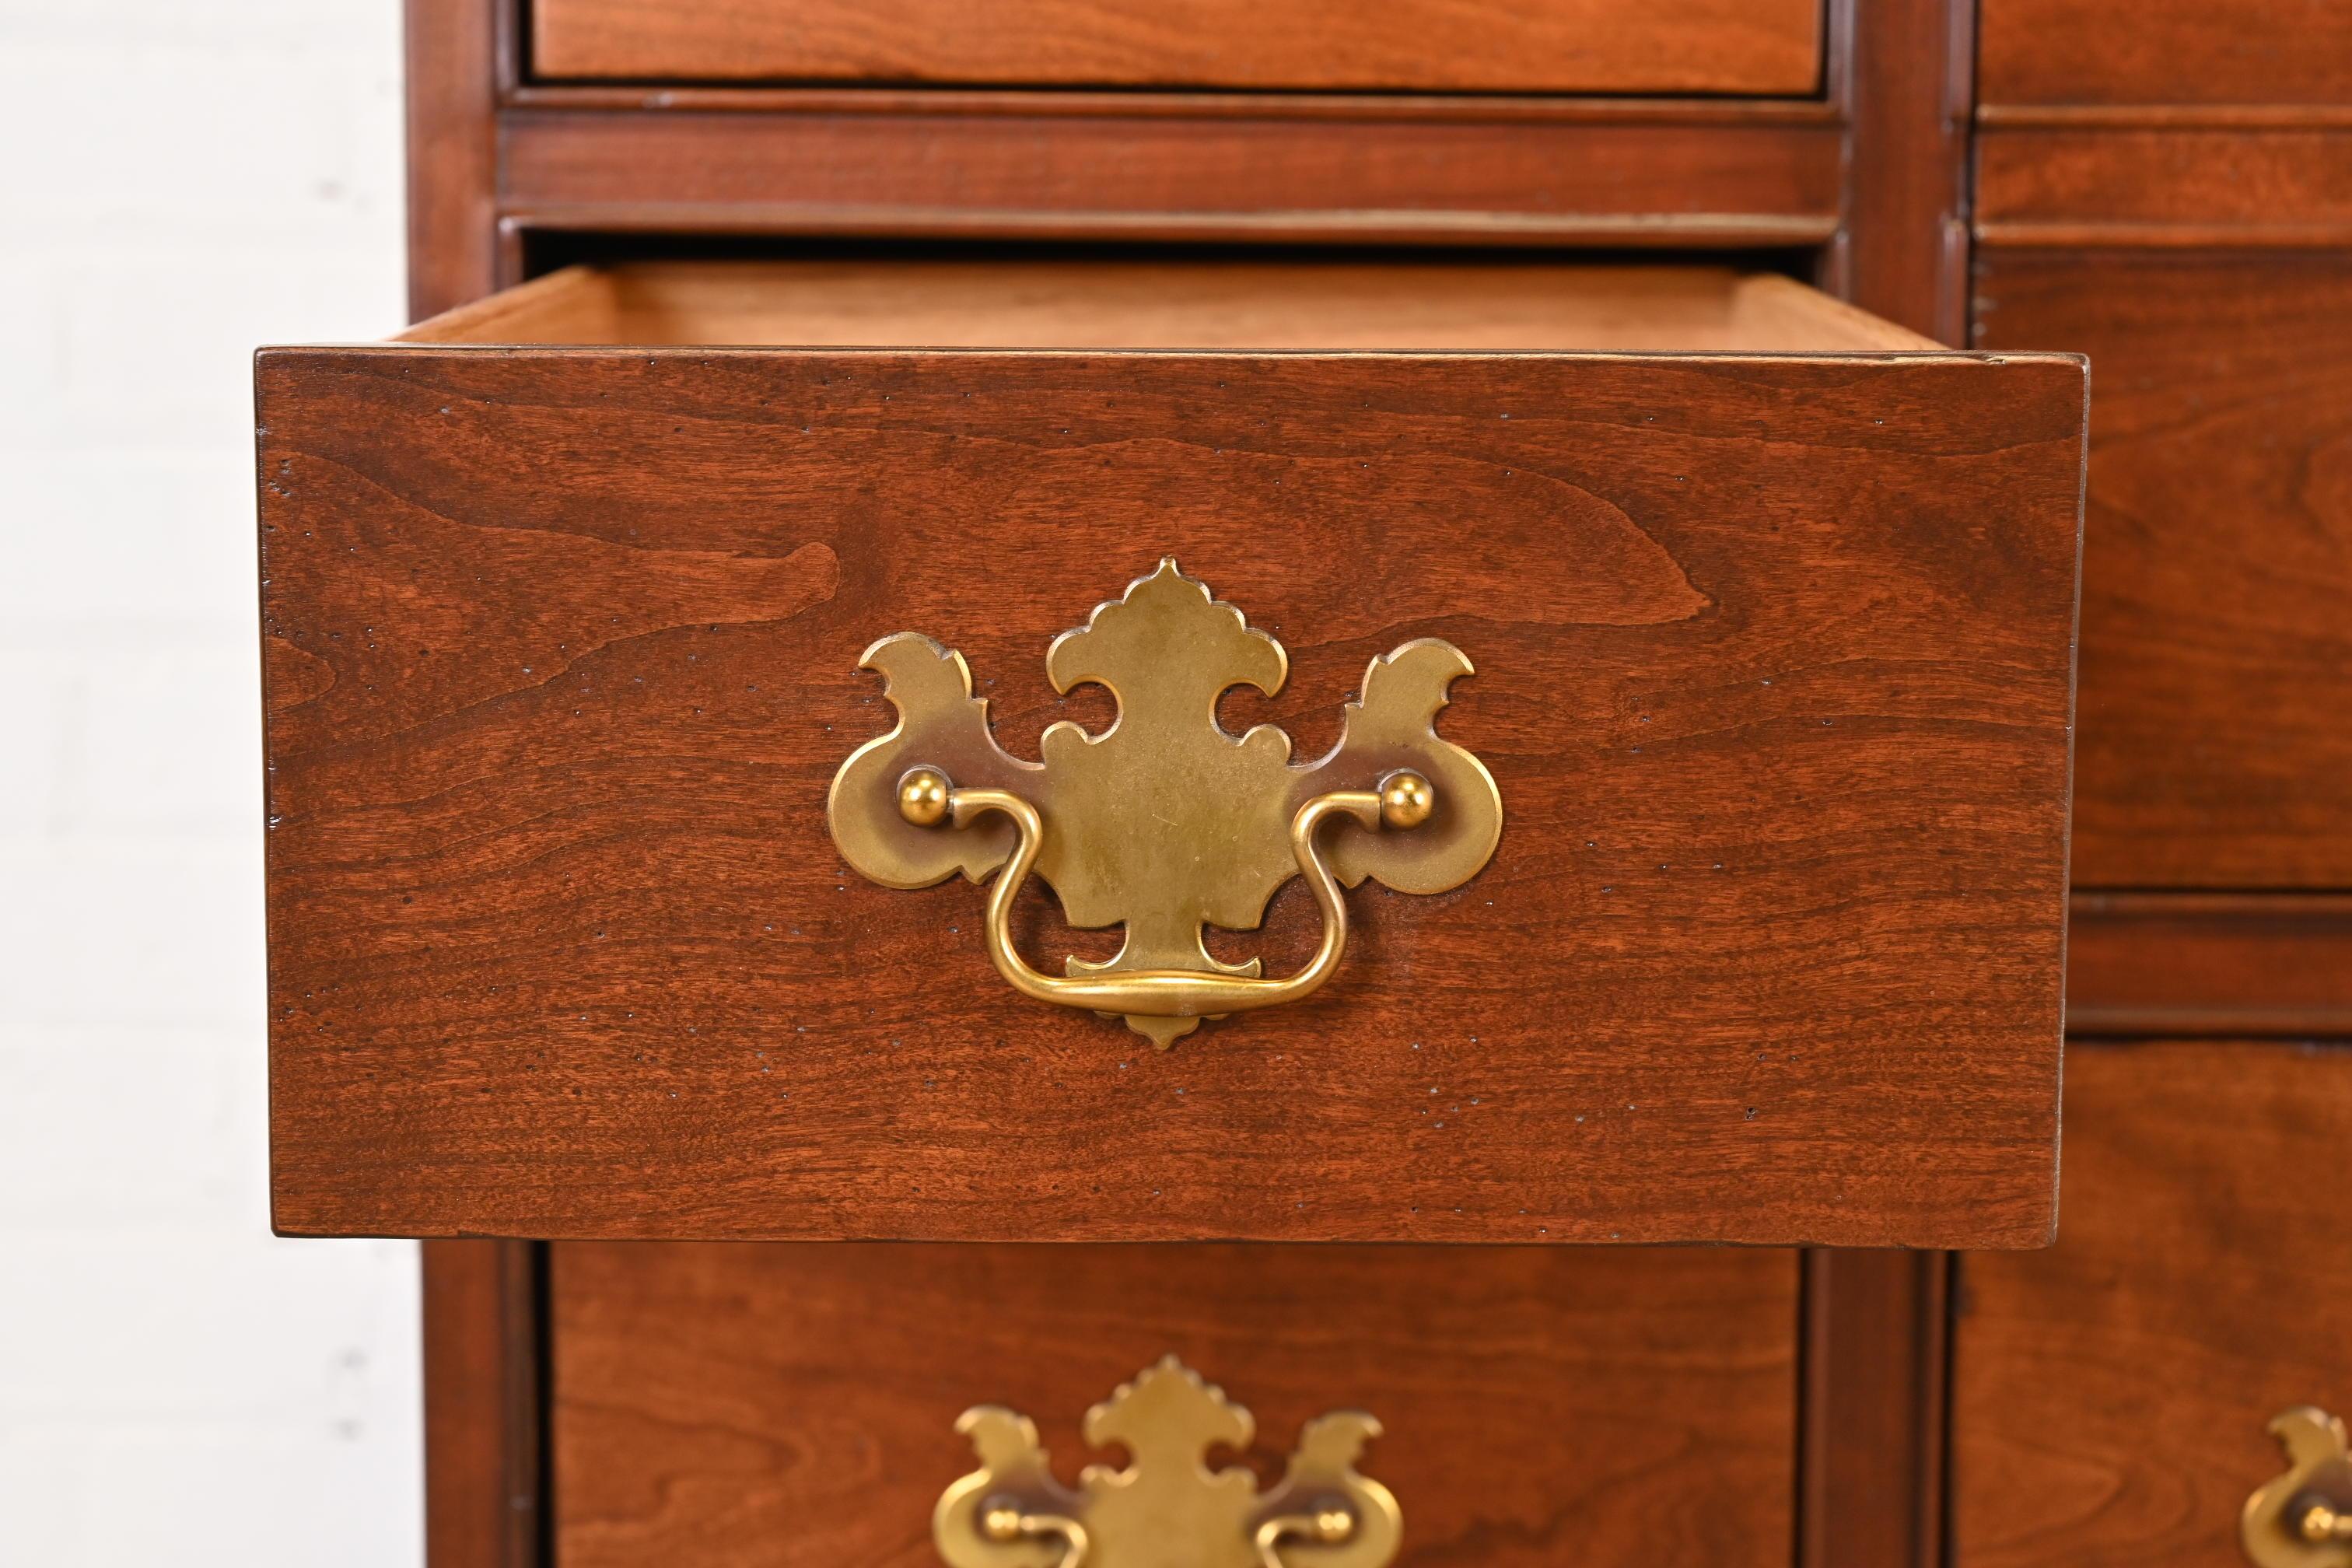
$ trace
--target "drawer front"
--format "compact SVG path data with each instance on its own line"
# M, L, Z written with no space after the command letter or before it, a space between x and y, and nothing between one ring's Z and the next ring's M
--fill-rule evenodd
M2352 79L2352 13L2326 0L2232 0L2225 5L2204 0L1980 0L1978 100L2001 106L2279 105L2315 108L2343 105Z
M2082 367L2060 358L1029 354L399 348L272 351L261 364L276 1220L289 1232L781 1238L1454 1240L2033 1245L2047 1237L2053 1195L2069 664L2081 460ZM1052 720L1107 721L1099 690L1057 700L1043 679L1048 642L1169 553L1289 645L1289 682L1274 701L1227 700L1233 731L1265 719L1320 756L1370 658L1423 636L1454 641L1475 665L1438 726L1493 770L1507 823L1491 863L1467 886L1430 898L1360 889L1344 972L1312 1000L1205 1026L1163 1052L1114 1023L1018 998L990 970L971 887L886 891L850 871L826 831L826 785L845 755L892 721L861 653L880 635L920 629L961 648L1015 755ZM1219 936L1216 951L1285 973L1314 947L1314 910L1294 882L1265 937ZM1101 933L1065 932L1034 903L1015 921L1025 952L1108 956Z
M2269 1421L2292 1406L2352 1407L2352 1264L2342 1243L2344 1152L2352 1145L2351 1052L2339 1048L2224 1042L2074 1047L2067 1064L2065 1208L2058 1244L2034 1256L1965 1259L1955 1345L1955 1568L2183 1568L2239 1562L2239 1515L2249 1495L2286 1468Z
M1986 256L1977 285L1987 345L2056 345L2090 353L2096 370L2085 544L2074 879L2088 887L2336 888L2352 883L2352 637L2340 609L2352 587L2352 485L2340 458L2352 416L2352 263L2325 250L2233 256L2005 251Z
M1534 6L1484 0L1391 0L1377 6L1341 8L1304 0L1008 0L980 6L964 0L744 0L682 6L645 0L541 0L531 8L533 68L547 79L1336 89L1549 93L1666 92L1807 95L1820 90L1822 8L1817 0L1554 0Z
M1065 1481L1088 1458L1077 1425L1087 1408L1166 1353L1177 1354L1255 1415L1256 1442L1235 1458L1272 1482L1307 1420L1336 1407L1367 1410L1384 1428L1359 1463L1402 1505L1405 1546L1398 1563L1733 1568L1786 1563L1794 1490L1797 1262L1786 1253L1349 1247L1024 1247L574 1244L552 1249L552 1404L556 1560L570 1568L926 1566L939 1562L930 1539L932 1503L975 1459L955 1420L970 1405L998 1403L1033 1415Z

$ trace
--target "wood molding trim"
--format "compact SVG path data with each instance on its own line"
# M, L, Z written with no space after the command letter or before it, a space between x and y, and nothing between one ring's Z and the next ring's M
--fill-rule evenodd
M528 1243L455 1239L423 1243L426 1557L432 1568L546 1568L546 1473L542 1459L542 1248Z
M1977 124L1988 130L2053 129L2058 130L2119 129L2223 130L2273 128L2305 129L2352 127L2352 104L2193 104L2162 103L2096 105L2028 105L1984 103L1976 109Z
M1844 0L1853 16L1832 34L1845 38L1851 63L1845 73L1852 127L1845 216L1837 258L1846 296L1864 307L1953 347L1968 347L1969 168L1975 0Z
M1805 1254L1796 1568L1937 1568L1943 1557L1950 1254L1937 1252L1814 1250Z
M1289 92L1276 94L1220 90L982 89L952 87L662 85L657 87L523 81L499 93L501 109L579 112L839 114L879 117L1001 115L1021 118L1117 116L1182 120L1248 118L1285 121L1339 120L1457 123L1556 123L1734 126L1775 125L1840 126L1844 117L1839 100L1822 98L1750 99L1419 93Z
M1807 245L1825 241L1839 225L1842 136L1830 125L1401 121L1381 116L1297 120L1265 114L1203 122L1121 112L887 116L813 112L628 114L582 110L514 110L502 115L500 209L533 226L678 232L1048 236L1429 242Z
M496 236L497 82L507 0L409 0L405 13L405 45L409 305L412 319L424 319L497 288Z
M2352 1038L2352 894L2182 894L2076 891L2071 903L2068 1010L2069 1037Z
M1979 237L1987 246L2298 247L2352 244L2352 126L2257 124L2223 127L1989 128L1977 139Z

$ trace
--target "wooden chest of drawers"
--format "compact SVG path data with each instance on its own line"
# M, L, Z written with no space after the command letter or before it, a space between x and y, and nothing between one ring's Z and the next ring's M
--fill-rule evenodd
M282 1230L425 1235L434 1565L1099 1562L1043 1510L1135 1400L1173 1353L1256 1411L1191 1395L1267 1499L1348 1405L1387 1423L1360 1462L1404 1510L1397 1562L1950 1565L2212 1560L2277 1462L2263 1426L2283 1403L2352 1404L2325 1350L2343 1316L2258 1254L2317 1224L2347 1015L2340 628L2352 517L2335 450L2347 32L2326 8L2021 0L1559 6L1037 4L411 0L415 331L387 346L267 351L258 368L269 732L273 1186ZM1193 580L1271 665L1209 696L1215 746L1277 724L1299 769L1335 751L1392 649L1444 643L1464 662L1411 741L1477 757L1500 803L1488 861L1439 891L1355 887L1402 752L1333 784L1362 815L1313 833L1260 931L1213 933L1199 963L1318 965L1314 865L1339 865L1346 952L1313 997L1157 1038L1017 993L998 971L1118 950L1049 845L1074 821L1049 792L1030 829L1001 801L1059 720L1096 736L1147 723L1046 651L1099 605ZM947 880L865 858L838 832L852 751L955 705L872 646L903 631L956 648L994 725L933 780L898 751L858 809ZM1311 1511L1218 1549L1297 1568L1384 1548L1360 1493L1320 1542ZM1064 1475L930 1513L959 1474L1024 1474L1003 1404L1028 1412ZM1126 780L1111 814L1160 858L1225 785L1160 814ZM974 889L1026 838L1060 901ZM2078 1124L2053 1215L2063 985ZM1195 657L1173 632L1123 668L1136 679ZM1608 1242L1735 1241L1807 1250L1606 1250ZM1429 822L1456 831L1466 774L1446 775Z

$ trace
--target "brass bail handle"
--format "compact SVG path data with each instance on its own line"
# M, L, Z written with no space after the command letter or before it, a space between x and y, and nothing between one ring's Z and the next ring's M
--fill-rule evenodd
M1063 1552L1055 1568L1084 1568L1093 1543L1082 1521L1061 1514L1027 1511L1017 1498L1006 1496L990 1500L982 1508L977 1521L981 1535L992 1544L1009 1545L1028 1541L1058 1542ZM1251 1533L1251 1546L1259 1568L1290 1568L1280 1552L1283 1542L1295 1541L1330 1547L1356 1540L1359 1521L1356 1513L1342 1502L1328 1501L1312 1513L1277 1515L1259 1522Z
M1436 791L1428 777L1411 770L1393 770L1374 789L1331 791L1310 797L1295 812L1289 830L1293 853L1322 914L1322 935L1317 952L1305 967L1286 977L1261 978L1174 969L1137 969L1094 976L1055 977L1034 969L1016 952L1010 931L1011 910L1043 847L1044 825L1035 806L1013 791L990 788L957 788L942 769L921 764L903 773L897 787L898 811L913 826L964 828L984 813L1001 813L1016 826L1017 846L995 879L986 910L985 939L998 973L1020 993L1036 1000L1108 1014L1173 1018L1212 1017L1300 1000L1321 987L1338 968L1348 936L1348 915L1339 885L1319 851L1319 829L1333 816L1349 816L1369 829L1408 831L1427 823L1436 808Z

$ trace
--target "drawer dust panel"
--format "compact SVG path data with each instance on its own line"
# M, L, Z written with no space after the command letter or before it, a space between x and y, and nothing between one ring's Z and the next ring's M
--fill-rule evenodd
M1030 353L396 347L268 351L260 363L275 1216L288 1232L633 1237L1454 1240L2033 1245L2048 1235L2054 1182L2066 771L2084 371L2061 357ZM1359 889L1345 966L1311 1001L1206 1025L1163 1053L1116 1024L1016 997L989 968L973 887L886 891L849 871L826 831L826 787L844 756L892 723L862 651L881 635L918 629L961 650L1015 755L1053 720L1110 721L1098 688L1057 698L1044 677L1048 642L1170 554L1290 649L1279 697L1228 696L1227 728L1275 721L1318 757L1371 658L1423 636L1451 640L1475 664L1437 726L1493 769L1506 812L1500 847L1475 881L1433 898ZM1265 935L1216 934L1216 952L1285 973L1312 947L1313 910L1293 882ZM1019 922L1028 953L1108 956L1115 933L1065 931L1034 900Z
M1549 92L1666 92L1809 95L1821 89L1820 0L1549 0L1540 6L1482 0L1388 0L1377 6L1336 7L1303 0L737 0L679 6L653 0L539 0L531 9L533 68L548 79L1389 90Z
M1164 1354L1175 1353L1257 1417L1255 1445L1211 1462L1247 1464L1270 1484L1307 1420L1338 1407L1369 1411L1384 1427L1359 1463L1397 1495L1405 1522L1400 1568L1473 1561L1496 1568L1549 1568L1567 1556L1597 1568L1778 1568L1787 1563L1793 1495L1798 1265L1787 1252L1366 1247L1032 1247L566 1244L552 1249L552 1436L556 1557L567 1568L934 1568L930 1510L941 1489L976 1464L954 1421L970 1405L997 1403L1034 1416L1066 1485L1084 1462L1124 1462L1080 1443L1083 1413Z

